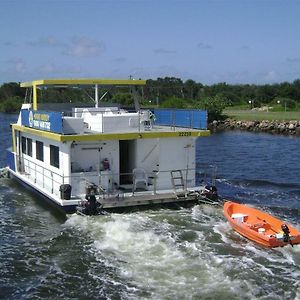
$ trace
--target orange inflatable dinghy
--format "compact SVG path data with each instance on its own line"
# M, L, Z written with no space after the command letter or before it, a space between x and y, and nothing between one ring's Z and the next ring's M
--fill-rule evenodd
M299 244L300 242L300 232L295 228L270 215L259 210L245 205L228 201L224 203L224 215L229 222L233 229L245 237L263 246L271 248L281 246Z

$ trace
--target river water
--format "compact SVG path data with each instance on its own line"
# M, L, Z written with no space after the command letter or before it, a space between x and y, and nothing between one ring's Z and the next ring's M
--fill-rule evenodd
M300 246L271 249L266 249L256 245L235 233L224 218L221 209L205 205L179 209L155 209L124 214L114 214L98 217L88 217L72 216L67 219L45 205L41 205L37 196L24 189L10 179L0 179L0 299L300 299ZM256 206L300 228L300 138L240 132L226 132L199 139L197 143L197 161L216 165L218 169L217 185L220 193L225 197ZM9 123L16 121L17 116L0 114L0 167L5 166L5 149L10 146Z

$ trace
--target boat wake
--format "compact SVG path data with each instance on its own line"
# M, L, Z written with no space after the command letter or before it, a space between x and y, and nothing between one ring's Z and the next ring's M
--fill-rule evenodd
M221 209L205 205L201 205L190 209L137 212L129 215L123 214L116 214L107 216L83 218L79 216L73 216L63 225L72 230L79 230L81 234L89 236L91 240L89 251L93 253L97 262L107 265L108 269L113 268L117 275L112 278L106 271L106 282L114 281L116 286L123 286L124 296L134 298L154 298L158 299L171 298L208 298L217 299L218 297L235 299L241 296L245 299L261 298L273 295L275 300L278 295L290 297L295 295L295 291L286 291L282 282L286 281L297 286L299 251L291 248L272 251L258 247L247 240L234 233L223 218ZM261 284L262 273L269 278L265 284ZM292 270L293 276L286 277L286 269ZM102 275L98 274L100 280Z

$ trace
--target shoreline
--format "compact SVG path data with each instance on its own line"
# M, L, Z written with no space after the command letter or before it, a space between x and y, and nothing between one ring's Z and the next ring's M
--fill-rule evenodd
M244 121L231 119L227 119L223 121L219 121L215 120L208 125L208 129L213 132L219 130L238 130L254 132L260 132L274 134L287 135L300 136L300 121L295 120L287 121L280 121L274 120L270 121L266 120L258 121L259 120L251 121Z

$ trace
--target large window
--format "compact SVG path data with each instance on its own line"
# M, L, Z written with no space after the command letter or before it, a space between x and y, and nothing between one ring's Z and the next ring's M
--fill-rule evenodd
M50 164L55 167L58 168L59 168L59 147L51 145L50 146Z
M27 155L32 156L32 139L28 138L27 139Z
M26 154L30 156L32 156L32 139L24 137L22 137L22 153Z
M27 149L26 144L26 138L24 137L22 137L22 153L26 154L26 147Z
M36 142L36 158L41 161L44 161L44 155L43 146L43 142L37 141Z

